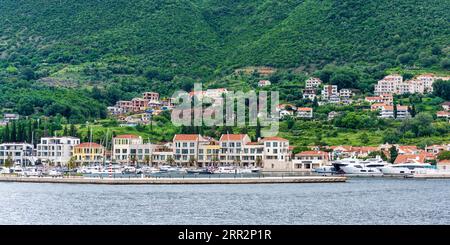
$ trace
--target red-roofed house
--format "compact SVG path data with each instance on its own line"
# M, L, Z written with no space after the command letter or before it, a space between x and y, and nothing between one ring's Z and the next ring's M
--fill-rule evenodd
M75 146L74 145L73 152L73 156L75 161L79 164L99 164L103 163L104 156L105 154L105 149L102 145L95 143L82 143Z
M394 106L390 106L386 105L381 108L380 116L378 117L383 118L395 118L394 111ZM402 119L407 118L410 116L408 109L408 107L406 106L397 105L397 114L396 118L398 119Z
M440 160L442 161L438 161L437 164L437 168L441 170L450 171L450 160Z
M443 109L443 110L448 111L450 111L450 101L446 101L448 102L445 102L441 105Z
M375 103L371 105L371 111L379 110L383 108L383 107L387 105L383 103Z
M449 119L450 117L450 111L438 111L436 114L437 117L440 118L445 118Z
M313 118L313 108L307 107L299 107L297 110L297 117L302 118Z
M423 152L422 153L416 154L410 154L398 155L394 162L394 164L411 163L426 163L427 160L431 160L435 159L435 155Z

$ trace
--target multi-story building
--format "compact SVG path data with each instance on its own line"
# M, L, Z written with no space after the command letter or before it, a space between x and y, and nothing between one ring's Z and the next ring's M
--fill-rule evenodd
M175 162L180 165L185 166L196 164L198 160L199 148L199 144L206 144L210 142L198 134L176 134L173 139L173 153Z
M322 81L318 78L317 78L312 77L307 80L306 80L305 84L305 88L308 89L314 89L319 87L322 83Z
M143 99L144 99L150 102L155 102L159 101L159 93L153 92L144 92L143 95Z
M2 143L4 144L0 144L0 165L3 165L9 158L14 164L27 165L34 165L35 163L35 159L33 156L33 149L34 149L33 145L25 143Z
M73 149L76 145L80 144L80 139L75 137L63 136L65 137L42 137L39 144L37 146L37 156L41 161L46 162L50 164L61 165L65 165L69 161L72 156Z
M295 155L293 161L292 159L293 165L293 170L296 171L310 171L316 168L331 164L330 163L330 158L331 160L330 153L329 153L322 151L304 151Z
M375 94L378 95L386 93L397 93L397 85L403 82L403 77L399 75L389 75L380 80L379 80L377 84L375 86Z
M244 151L244 146L248 143L252 141L249 136L245 134L224 134L220 137L219 142L221 149L220 162L226 165L240 165L242 160L241 157Z
M386 105L381 107L380 116L378 117L383 118L389 118L404 119L409 117L410 115L407 106L402 106L398 105L397 108L397 114L395 118L394 106L390 106Z
M340 97L346 98L347 99L352 97L353 95L353 93L351 89L341 89L339 92Z
M291 169L288 163L291 162L289 146L289 141L283 138L279 137L265 137L260 142L264 144L263 163L263 169L270 171L286 171Z
M149 142L144 144L144 140L139 136L128 134L126 135L119 135L113 138L112 153L112 157L115 162L122 164L132 164L145 162L147 160L152 158L152 153L154 146Z
M297 117L302 118L309 118L307 119L313 118L313 108L307 107L301 107L297 109Z
M308 99L312 101L316 98L317 94L316 96L316 89L314 88L305 88L303 91L303 96L302 94L303 99Z
M147 99L139 98L133 98L131 102L132 102L132 111L135 112L141 112L147 109L149 101Z
M123 113L127 113L132 111L133 109L133 105L132 101L128 101L120 100L122 101L117 101L116 103L116 107L120 108L123 112Z
M93 143L82 143L77 145L73 147L73 153L72 155L75 161L79 164L86 164L90 165L95 164L102 164L105 157L105 149L102 145L95 143L91 142Z
M338 96L339 98L338 87L337 85L324 85L323 89L321 93L322 97L322 99L327 100L328 100L333 96Z

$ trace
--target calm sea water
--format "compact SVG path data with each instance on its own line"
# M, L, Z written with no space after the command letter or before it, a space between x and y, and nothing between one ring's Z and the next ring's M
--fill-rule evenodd
M373 179L360 179L354 178L345 183L319 184L216 185L147 185L123 186L56 184L0 183L0 224L450 224L450 180Z

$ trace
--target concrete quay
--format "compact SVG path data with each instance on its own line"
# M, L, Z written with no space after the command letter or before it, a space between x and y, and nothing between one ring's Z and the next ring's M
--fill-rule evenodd
M98 184L121 185L128 185L151 184L155 185L178 184L262 184L297 183L332 183L345 182L348 178L340 176L301 176L279 177L249 177L243 178L239 177L235 178L213 178L215 177L207 178L158 178L153 177L147 178L99 178L77 177L26 177L4 176L0 176L0 182L14 182L37 183L54 183L77 184Z

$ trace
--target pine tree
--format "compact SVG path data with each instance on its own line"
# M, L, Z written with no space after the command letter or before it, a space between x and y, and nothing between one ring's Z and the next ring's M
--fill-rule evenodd
M68 129L66 124L63 129L63 136L69 136L69 134Z
M393 146L389 149L390 155L390 162L393 163L394 163L395 159L397 158L398 154L397 148L394 146Z
M33 124L32 120L29 120L28 123L27 128L28 126L27 133L26 142L33 144L32 140L33 138Z
M15 121L12 122L11 132L10 139L9 141L12 142L16 142L17 140L17 128L16 128L17 126Z
M260 122L258 117L257 122L256 129L256 133L255 137L257 141L260 137L261 139L261 127Z
M70 133L70 136L75 137L77 137L77 130L74 124L70 124L70 131L69 129Z
M3 135L2 140L3 138L3 142L10 142L10 131L9 124L7 124L3 131Z

